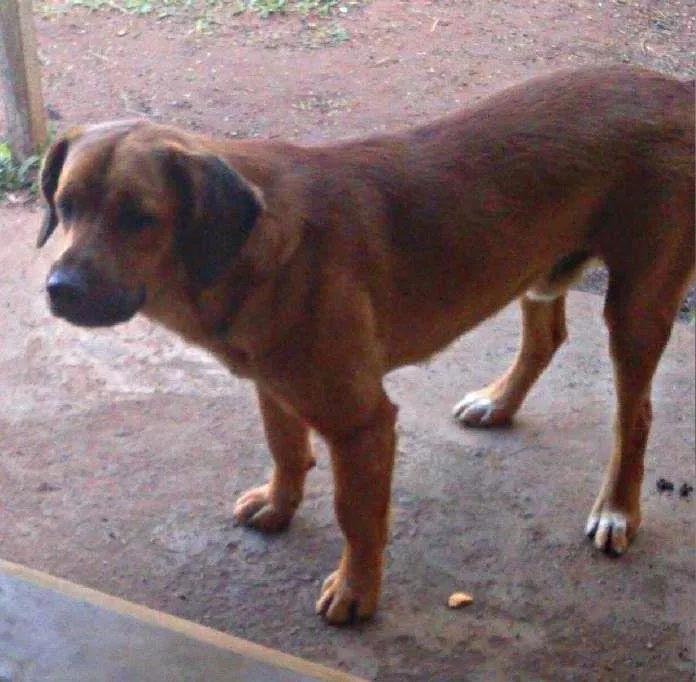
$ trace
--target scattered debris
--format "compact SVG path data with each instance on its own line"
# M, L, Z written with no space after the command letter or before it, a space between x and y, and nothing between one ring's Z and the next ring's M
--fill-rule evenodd
M664 478L659 478L656 483L656 487L659 492L673 492L675 488L675 484L672 482ZM684 499L688 499L694 491L694 487L690 484L685 482L678 489L680 498Z
M467 593L461 592L454 592L448 599L448 607L452 609L457 609L462 607L467 606L473 602L473 597Z
M656 483L656 487L659 492L670 492L674 490L674 484L670 481L664 478L659 478Z
M49 482L43 482L36 488L37 492L43 493L50 492L54 492L60 490L60 486Z
M679 489L679 493L680 497L685 499L690 497L691 493L695 490L693 486L685 482L681 486Z

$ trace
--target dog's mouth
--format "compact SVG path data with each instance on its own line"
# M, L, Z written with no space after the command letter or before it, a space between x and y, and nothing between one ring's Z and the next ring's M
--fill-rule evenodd
M76 325L84 327L102 327L115 325L130 320L144 305L146 298L146 291L143 284L134 290L101 281L96 277L91 277L76 268L53 267L47 279L46 286L50 310L56 316Z

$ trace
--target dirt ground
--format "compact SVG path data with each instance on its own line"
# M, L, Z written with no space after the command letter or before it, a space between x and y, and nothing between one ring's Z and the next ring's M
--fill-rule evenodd
M0 206L0 303L1 309L0 387L7 401L0 419L0 556L381 682L440 680L691 680L694 674L694 501L654 490L657 477L694 484L693 325L681 324L672 347L672 363L661 379L652 451L668 445L664 458L649 465L645 496L650 524L628 556L616 562L594 554L579 533L609 446L611 397L610 365L600 353L599 301L590 296L574 299L579 317L597 320L577 330L581 343L569 354L577 375L554 375L518 428L498 434L465 433L448 421L449 404L502 369L516 346L515 313L496 333L496 347L481 353L483 335L460 340L453 351L475 355L470 374L454 392L452 373L465 370L449 353L427 366L398 372L392 387L402 405L401 456L394 491L394 527L384 596L377 621L352 631L325 628L311 613L316 590L340 553L339 534L332 518L329 474L325 456L312 477L307 501L289 533L271 539L231 526L229 509L237 494L268 474L268 460L250 389L203 355L139 319L116 331L88 333L51 320L41 289L54 244L38 255L32 249L40 214L18 194ZM223 4L211 4L208 14L136 15L115 10L94 13L35 0L46 104L56 131L77 123L141 115L219 136L282 137L313 142L426 121L526 77L561 67L618 60L642 64L685 77L696 74L696 11L692 2L611 0L413 1L383 0L350 4L331 17L234 15ZM456 588L474 593L478 601L468 610L450 613L441 604ZM565 421L559 434L552 412L565 406ZM601 274L586 286L601 289ZM598 452L586 450L590 433Z

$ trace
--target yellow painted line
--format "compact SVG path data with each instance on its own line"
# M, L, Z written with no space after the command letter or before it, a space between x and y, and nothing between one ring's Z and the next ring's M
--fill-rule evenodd
M250 642L196 623L127 601L43 572L0 559L0 574L25 581L68 597L115 613L134 618L143 623L166 629L199 641L278 668L283 668L325 682L368 682L364 679Z

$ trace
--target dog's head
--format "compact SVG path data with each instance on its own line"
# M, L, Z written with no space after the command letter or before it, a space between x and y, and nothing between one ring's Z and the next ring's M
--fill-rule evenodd
M201 291L213 285L241 251L262 210L260 192L218 156L200 147L191 136L166 127L143 121L120 121L73 130L54 142L44 158L39 183L48 208L36 244L41 247L60 224L68 244L49 272L46 285L52 313L80 326L109 326L128 320L146 305L147 300L168 288L167 278L183 274L187 287Z

